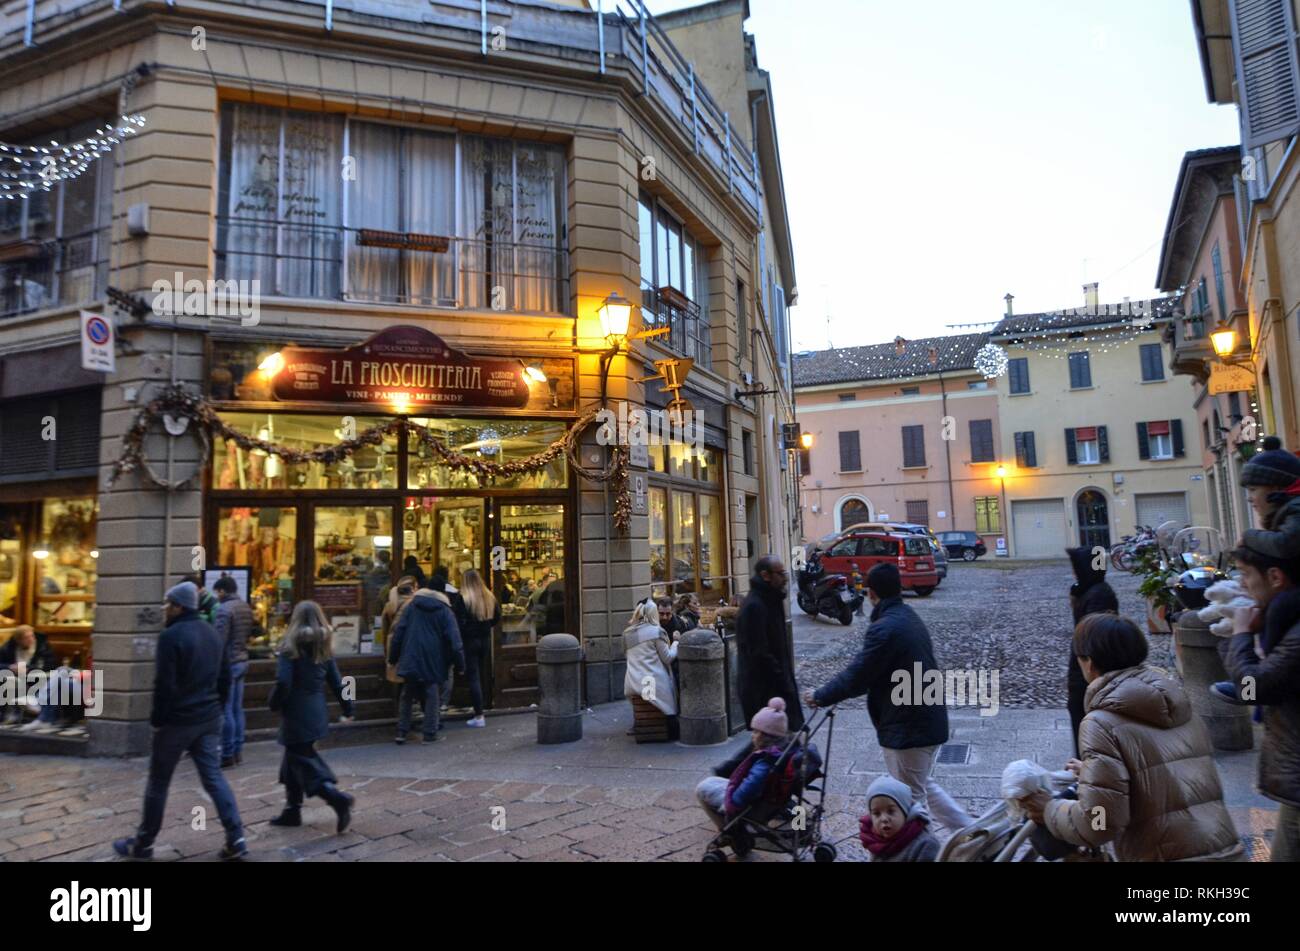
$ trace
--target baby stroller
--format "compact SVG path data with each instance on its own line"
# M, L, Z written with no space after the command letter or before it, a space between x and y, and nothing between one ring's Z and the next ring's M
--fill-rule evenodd
M821 839L821 823L824 816L827 773L833 730L833 707L817 712L793 735L774 766L769 783L778 782L786 785L789 794L779 803L761 800L728 820L720 833L709 842L702 862L726 862L728 846L739 859L756 850L783 853L795 861L833 862L837 856L835 845ZM810 740L826 726L826 752L824 757ZM808 793L815 793L816 802L809 800Z
M1081 850L1050 835L1046 829L1026 817L1016 820L1011 816L1007 801L1002 800L968 826L953 835L945 844L937 859L941 862L1075 861L1108 861L1108 853L1101 848ZM1073 773L1066 771L1050 773L1055 799L1077 799L1077 785Z

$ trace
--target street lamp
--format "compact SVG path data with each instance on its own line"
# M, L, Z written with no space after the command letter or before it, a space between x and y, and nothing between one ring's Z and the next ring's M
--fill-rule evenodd
M1237 349L1237 332L1229 326L1222 325L1210 335L1212 345L1217 356L1222 360L1226 362Z
M632 303L615 291L602 301L598 313L606 340L615 350L627 338L631 320Z
M803 432L800 437L800 441L801 447L805 450L811 450L814 440L813 434L809 432Z

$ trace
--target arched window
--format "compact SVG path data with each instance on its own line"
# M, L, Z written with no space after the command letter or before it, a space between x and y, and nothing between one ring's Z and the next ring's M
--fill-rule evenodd
M846 529L854 525L870 521L871 517L870 507L864 500L857 498L849 498L842 503L839 510L838 527L842 529Z

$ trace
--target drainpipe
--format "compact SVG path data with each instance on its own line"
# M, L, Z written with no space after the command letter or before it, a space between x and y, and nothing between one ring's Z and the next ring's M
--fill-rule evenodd
M941 439L944 444L947 469L947 484L950 503L948 512L951 529L955 531L955 500L953 484L951 454L951 440L942 439L943 420L948 417L946 387L943 372L939 371L939 379L941 390Z

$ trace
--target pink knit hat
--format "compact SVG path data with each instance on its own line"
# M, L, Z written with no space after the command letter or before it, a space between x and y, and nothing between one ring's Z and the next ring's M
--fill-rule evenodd
M774 697L769 701L768 705L754 715L750 723L751 729L760 731L771 736L785 736L789 731L788 718L785 712L786 702L780 697Z

